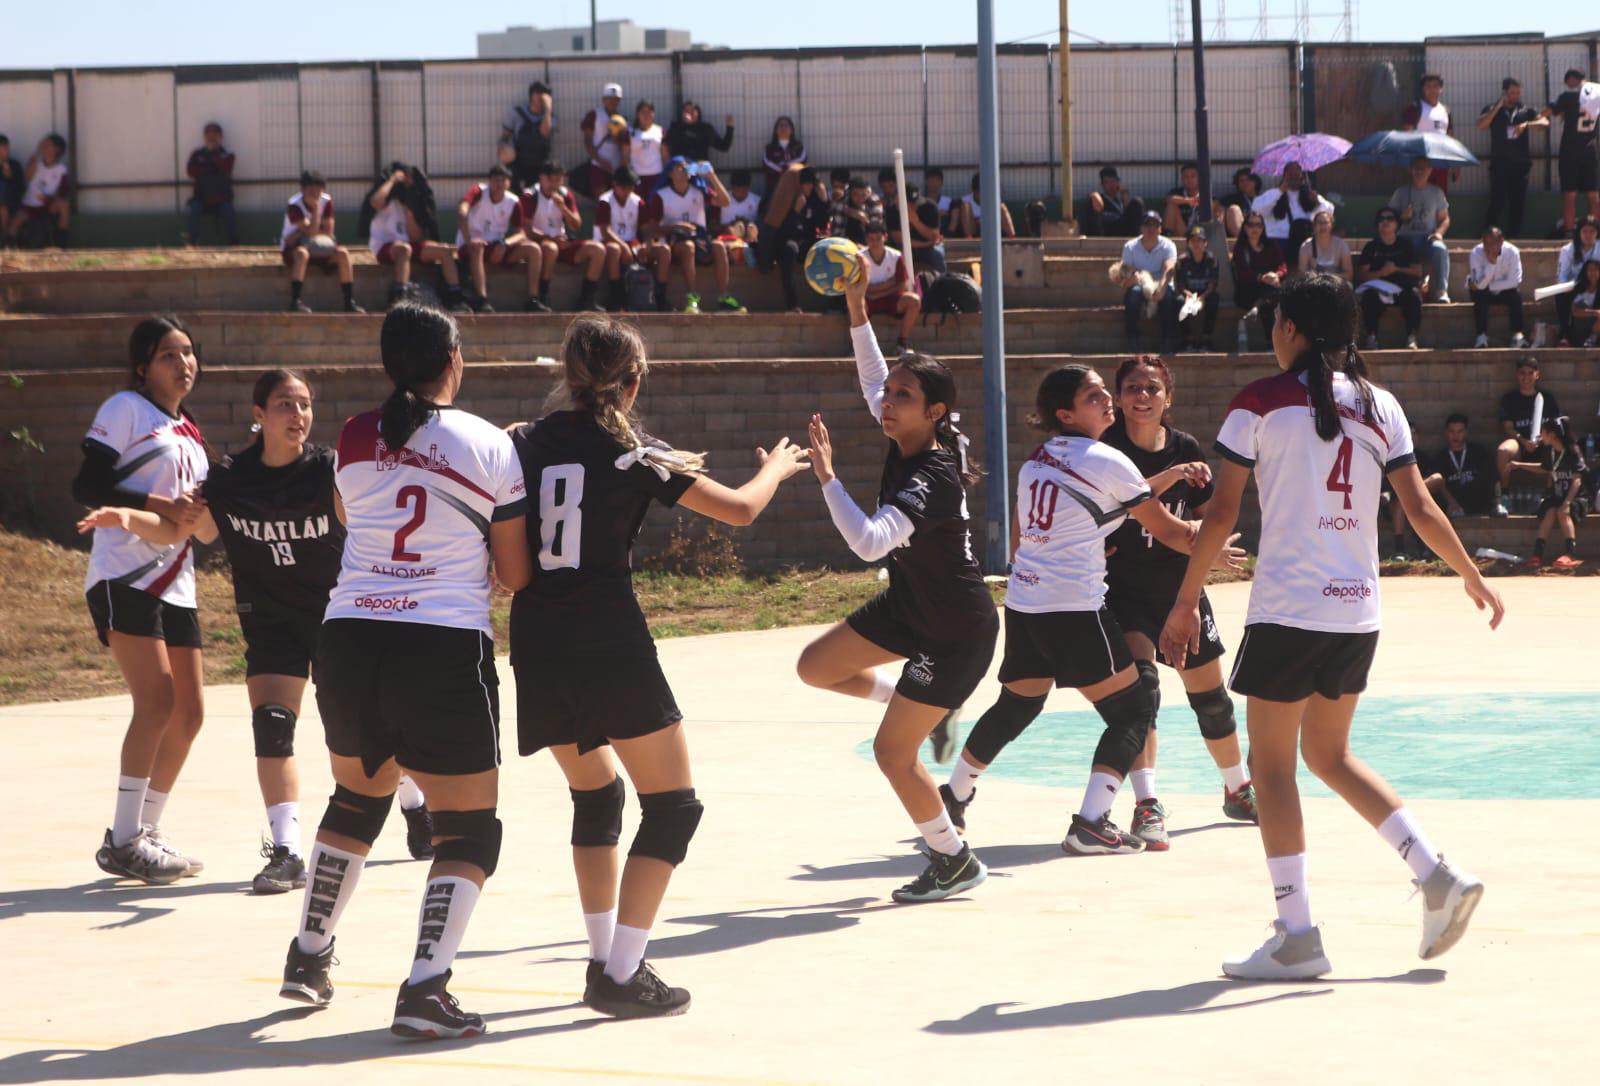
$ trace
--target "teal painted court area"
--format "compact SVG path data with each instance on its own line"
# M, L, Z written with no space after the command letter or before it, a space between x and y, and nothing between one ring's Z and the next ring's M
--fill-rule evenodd
M1351 746L1356 754L1380 771L1403 797L1435 799L1600 799L1600 721L1594 693L1513 693L1485 691L1447 695L1363 696L1352 731ZM986 779L1013 780L1080 791L1102 725L1097 714L1086 709L1043 713L986 774ZM1218 778L1187 704L1168 693L1159 716L1159 787L1162 794L1206 794L1219 789ZM1333 793L1302 767L1299 784L1304 795L1326 797ZM970 704L961 731L965 737L982 708ZM939 781L948 770L929 762L930 769ZM1234 698L1243 731L1244 698ZM870 739L858 748L863 757L872 758Z

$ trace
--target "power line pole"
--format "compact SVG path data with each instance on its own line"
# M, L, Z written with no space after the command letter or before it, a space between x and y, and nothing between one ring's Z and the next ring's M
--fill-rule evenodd
M1003 293L1000 217L1001 206L996 45L994 21L994 0L977 0L978 32L977 60L979 123L980 193L989 210L981 241L982 293L982 328L986 467L984 565L989 573L1003 573L1009 561L1009 493Z
M1071 78L1069 32L1069 0L1059 0L1059 54L1060 108L1062 137L1061 148L1061 185L1062 199L1061 220L1066 223L1075 220L1073 189L1073 146L1071 112Z

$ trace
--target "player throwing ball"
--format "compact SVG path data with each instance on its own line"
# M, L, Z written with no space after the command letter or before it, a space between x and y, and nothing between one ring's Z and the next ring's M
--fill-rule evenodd
M490 423L455 407L464 372L459 332L448 314L414 303L401 303L388 312L381 332L381 355L394 389L381 408L349 419L340 434L335 457L336 500L348 527L339 576L328 603L320 645L318 698L336 783L314 843L299 928L288 949L281 995L318 1006L331 1000L334 933L391 805L402 766L416 778L433 807L435 857L427 880L409 978L400 988L391 1030L409 1038L454 1038L484 1033L484 1018L462 1010L447 989L451 967L484 882L496 870L502 827L497 817L499 714L489 615L491 558L499 581L515 591L529 579L523 476L509 437Z
M1380 621L1376 517L1382 483L1386 477L1422 540L1462 578L1466 594L1497 628L1504 606L1463 549L1451 525L1421 481L1406 416L1393 394L1368 382L1365 364L1354 344L1357 310L1351 286L1337 275L1315 272L1288 281L1279 299L1271 340L1281 374L1253 382L1234 397L1216 443L1224 464L1175 603L1161 635L1161 651L1179 667L1202 646L1201 592L1207 569L1232 533L1251 471L1257 475L1262 517L1261 541L1246 621L1232 676L1232 690L1245 696L1261 832L1279 914L1270 938L1252 954L1222 963L1227 976L1263 980L1315 978L1331 971L1308 901L1305 833L1295 776L1299 749L1310 769L1367 820L1411 868L1423 899L1422 959L1438 957L1459 941L1483 892L1482 882L1446 863L1391 786L1349 751L1349 729L1375 653Z
M809 685L888 704L873 744L877 763L927 844L930 861L922 875L892 893L899 902L937 901L974 887L986 879L986 868L959 836L918 753L921 743L966 701L988 669L998 632L997 612L971 548L965 490L980 475L968 461L951 413L957 404L955 378L939 360L913 351L900 355L892 371L886 364L867 313L867 267L858 253L859 275L845 288L859 382L868 407L890 441L875 512L869 516L856 505L834 473L831 440L820 414L810 424L812 462L833 522L855 554L868 563L888 558L889 588L808 645L798 661L798 675ZM898 683L876 668L896 660L906 660Z
M758 448L759 471L745 486L731 490L702 474L703 457L666 447L644 433L635 410L648 366L644 343L636 328L608 317L580 317L569 325L562 348L563 373L540 421L514 429L512 439L536 501L537 530L528 537L534 561L532 581L512 600L511 657L517 678L519 750L526 756L548 747L569 783L574 808L571 845L590 948L584 1003L601 1012L624 1018L681 1014L689 1008L689 992L668 986L643 959L649 934L673 871L684 859L703 810L693 785L681 713L657 660L656 650L632 587L630 551L651 503L683 507L727 524L748 525L766 508L781 482L806 467L806 450L780 438L769 453ZM614 765L619 759L638 793L641 819L618 884L617 856L626 791Z

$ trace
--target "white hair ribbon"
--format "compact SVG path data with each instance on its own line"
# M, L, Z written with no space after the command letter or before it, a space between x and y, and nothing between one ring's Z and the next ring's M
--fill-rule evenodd
M960 413L952 412L950 416L950 429L955 436L957 442L961 475L966 475L968 471L968 459L967 452L971 439L956 427L961 418Z
M662 481L668 481L674 469L685 473L689 466L687 462L670 450L651 445L642 445L620 455L613 463L618 470L626 470L637 464L643 463L657 474Z

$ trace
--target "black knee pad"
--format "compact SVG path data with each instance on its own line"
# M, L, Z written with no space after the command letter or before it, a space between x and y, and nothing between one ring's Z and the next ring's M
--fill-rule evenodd
M1160 681L1157 666L1153 661L1139 660L1134 663L1141 683L1145 685L1151 693L1154 704L1154 713L1158 715L1161 702ZM1155 728L1155 719L1152 715L1151 727Z
M616 847L620 837L626 790L620 777L615 777L611 783L598 789L590 790L569 789L574 808L571 844L576 847Z
M1212 740L1224 739L1237 733L1237 728L1234 707L1225 687L1220 686L1210 691L1188 694L1188 700L1197 718L1200 732L1205 739Z
M1093 704L1106 726L1095 752L1094 764L1108 766L1125 777L1144 746L1155 712L1155 706L1149 690L1141 681Z
M375 842L386 820L393 802L393 794L380 797L369 796L354 792L337 784L319 828L358 840L370 846Z
M472 864L482 868L486 877L494 875L502 842L502 824L495 814L495 807L468 811L444 811L434 810L430 812L435 836L450 838L434 844L434 862L451 861Z
M257 758L286 758L293 756L293 738L297 715L282 704L265 704L255 708L252 713L252 728L254 736L255 754Z
M686 856L688 844L694 835L703 813L703 806L696 796L693 788L657 793L640 793L641 819L638 831L628 855L655 858L676 866L682 863Z
M1003 748L1018 737L1042 711L1048 695L1022 697L1003 687L999 699L980 718L968 737L964 748L985 765L992 764Z

